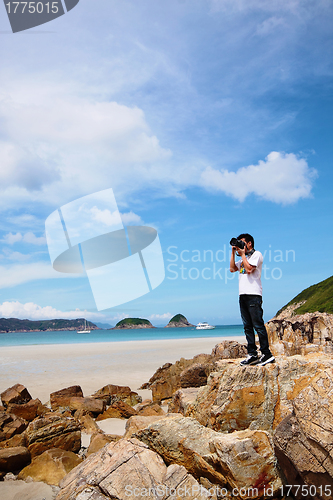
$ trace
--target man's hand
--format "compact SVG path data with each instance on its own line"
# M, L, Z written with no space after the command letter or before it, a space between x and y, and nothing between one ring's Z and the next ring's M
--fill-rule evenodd
M245 253L246 247L245 247L242 249L241 249L237 247L236 248L236 249L239 255L241 256L245 255Z

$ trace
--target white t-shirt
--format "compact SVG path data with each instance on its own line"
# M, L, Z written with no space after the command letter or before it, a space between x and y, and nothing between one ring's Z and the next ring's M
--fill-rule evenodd
M244 267L242 260L235 263L239 271L239 295L245 294L262 295L261 273L262 269L263 259L261 252L255 251L250 257L246 254L246 258L251 265L256 267L252 273L248 274L247 273Z

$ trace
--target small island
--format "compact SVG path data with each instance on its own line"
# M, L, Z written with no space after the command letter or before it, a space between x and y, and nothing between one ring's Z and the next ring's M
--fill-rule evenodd
M188 322L187 318L181 314L178 314L174 316L165 327L166 328L175 328L190 327L195 326Z
M146 319L136 318L125 318L117 323L115 327L110 329L113 329L111 330L118 329L130 329L149 328L155 328L151 323L150 321Z
M14 318L0 318L0 333L26 332L45 331L69 331L82 330L85 326L85 318L79 318L74 320L60 319L44 320L32 321L26 319L22 320ZM100 328L90 321L86 321L86 326L91 330L97 330Z

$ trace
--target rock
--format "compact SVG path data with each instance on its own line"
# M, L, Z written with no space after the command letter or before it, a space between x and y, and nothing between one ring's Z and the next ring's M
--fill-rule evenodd
M39 399L31 400L27 403L23 403L19 404L13 403L8 404L7 408L7 412L14 414L19 417L29 422L30 422L39 416L49 412L49 410L46 406L42 405L41 401Z
M184 370L180 374L180 384L182 388L193 387L200 387L206 385L208 376L209 374L209 370L208 365L203 364L199 363L195 363Z
M89 434L93 434L97 432L102 432L99 428L95 421L91 416L87 415L84 415L78 419L79 422L81 427L85 432Z
M195 401L197 397L199 392L199 388L187 388L183 389L177 390L168 406L168 411L172 413L181 413L187 416L192 416L188 410Z
M170 409L181 411L186 416L191 416L197 419L201 424L221 432L231 432L235 430L256 429L271 431L293 410L292 402L303 389L309 385L319 372L329 367L333 367L333 360L326 356L322 355L311 358L311 356L296 356L277 359L276 363L263 366L242 367L235 360L221 360L216 362L216 371L210 375L207 385L199 389L196 400L176 402Z
M136 408L137 414L143 416L155 416L160 415L164 416L166 415L165 411L161 408L161 406L155 403L147 403L149 404L142 405L138 405Z
M7 440L4 441L0 441L0 448L20 447L26 447L27 445L26 435L24 431L20 434L16 434L11 438Z
M86 456L87 457L92 454L95 453L109 443L118 441L123 438L121 437L123 436L114 435L110 435L99 433L95 434L91 436L90 444L87 451Z
M2 394L1 392L1 399L4 407L7 408L7 407L10 403L14 403L19 404L26 403L32 399L32 398L28 391L23 385L19 384L16 384L10 388L6 389Z
M73 453L62 449L54 448L46 451L32 460L31 464L26 467L18 474L18 479L26 480L29 476L35 481L42 481L50 485L54 485L58 486L60 481L75 467L81 463L83 460Z
M216 359L231 359L242 358L247 356L247 350L246 345L233 341L225 340L215 346L212 351L212 356Z
M50 402L52 410L56 410L60 407L69 407L70 399L74 397L83 397L83 393L81 387L76 385L77 386L71 386L67 388L54 392L50 394Z
M0 442L8 440L12 438L15 434L19 434L23 432L26 428L29 423L13 414L4 412L0 412Z
M213 484L226 486L231 489L236 488L246 488L246 492L241 498L263 498L267 489L272 487L273 495L277 494L282 483L276 467L273 449L268 433L263 431L252 431L248 430L226 434L219 433L200 425L195 419L183 417L179 415L150 424L147 428L137 432L136 436L153 450L164 458L167 463L174 463L185 466L188 471L197 479L204 477Z
M172 418L175 414L170 413L166 415L166 414L159 416L134 416L130 417L126 423L125 427L126 431L124 435L124 438L128 439L138 432L139 430L144 429L154 422L167 418Z
M289 484L315 485L318 498L325 498L325 494L318 494L324 491L326 487L333 485L333 422L332 418L333 408L333 369L327 369L322 371L314 378L309 386L301 391L293 401L293 413L286 417L277 428L274 435L274 440L276 456ZM301 499L301 492L297 493L294 488L294 497Z
M142 402L142 398L137 393L132 391L129 386L120 386L108 384L96 392L92 395L93 398L103 400L108 406L118 401L122 401L126 403L131 406L135 405Z
M200 354L189 360L182 358L173 364L167 363L157 370L154 375L150 378L149 382L143 385L141 389L152 389L152 397L154 402L160 402L173 396L176 391L181 388L180 375L185 369L195 364L202 364L207 365L207 371L209 372L213 370L214 366L211 355L207 354Z
M10 448L4 448L0 449L0 471L5 472L14 472L18 471L27 465L30 461L30 454L27 448L23 447L14 447Z
M84 413L91 413L97 415L105 411L106 405L104 401L100 400L90 397L74 397L69 399L69 408L72 412L78 410Z
M33 458L52 448L58 448L69 451L78 452L81 447L81 432L78 424L74 419L66 418L56 415L49 415L49 416L41 417L30 423L26 431L28 447L32 458Z
M97 417L96 421L99 421L110 418L129 418L132 416L137 414L137 411L134 409L129 405L121 401L112 404L105 412L101 414Z
M266 325L268 335L271 349L274 355L281 355L292 356L297 354L304 355L313 352L323 352L331 355L333 351L333 314L318 313L308 313L287 318L283 315L269 321Z
M171 488L177 492L177 498L191 500L203 500L208 498L208 492L200 487L199 483L182 467L177 465L166 466L161 457L149 449L146 445L135 439L126 440L122 439L116 443L111 443L89 457L80 465L71 471L64 479L61 484L61 489L56 500L103 500L107 499L132 500L142 496L148 496L148 492L156 492L151 498L168 498ZM164 494L157 494L159 487Z
M189 360L182 358L173 364L167 363L157 370L147 383L142 385L140 389L151 389L152 393L153 401L158 402L172 397L176 391L183 387L197 386L205 385L208 375L216 369L216 361L222 359L244 357L247 353L245 346L233 341L225 341L216 345L212 351L212 354L200 354ZM195 366L193 369L189 368Z

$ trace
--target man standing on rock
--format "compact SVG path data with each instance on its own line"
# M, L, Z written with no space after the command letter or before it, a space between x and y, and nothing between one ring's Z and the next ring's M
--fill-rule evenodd
M235 272L239 271L239 298L240 310L247 342L248 357L239 364L244 366L257 364L262 366L276 361L270 350L267 332L263 319L261 274L263 259L261 252L254 250L254 238L249 233L243 233L236 239L243 241L245 245L243 249L233 246L230 263L230 271ZM258 358L257 347L255 341L255 334L254 330L258 333L261 354ZM235 262L235 252L242 258L237 262Z

